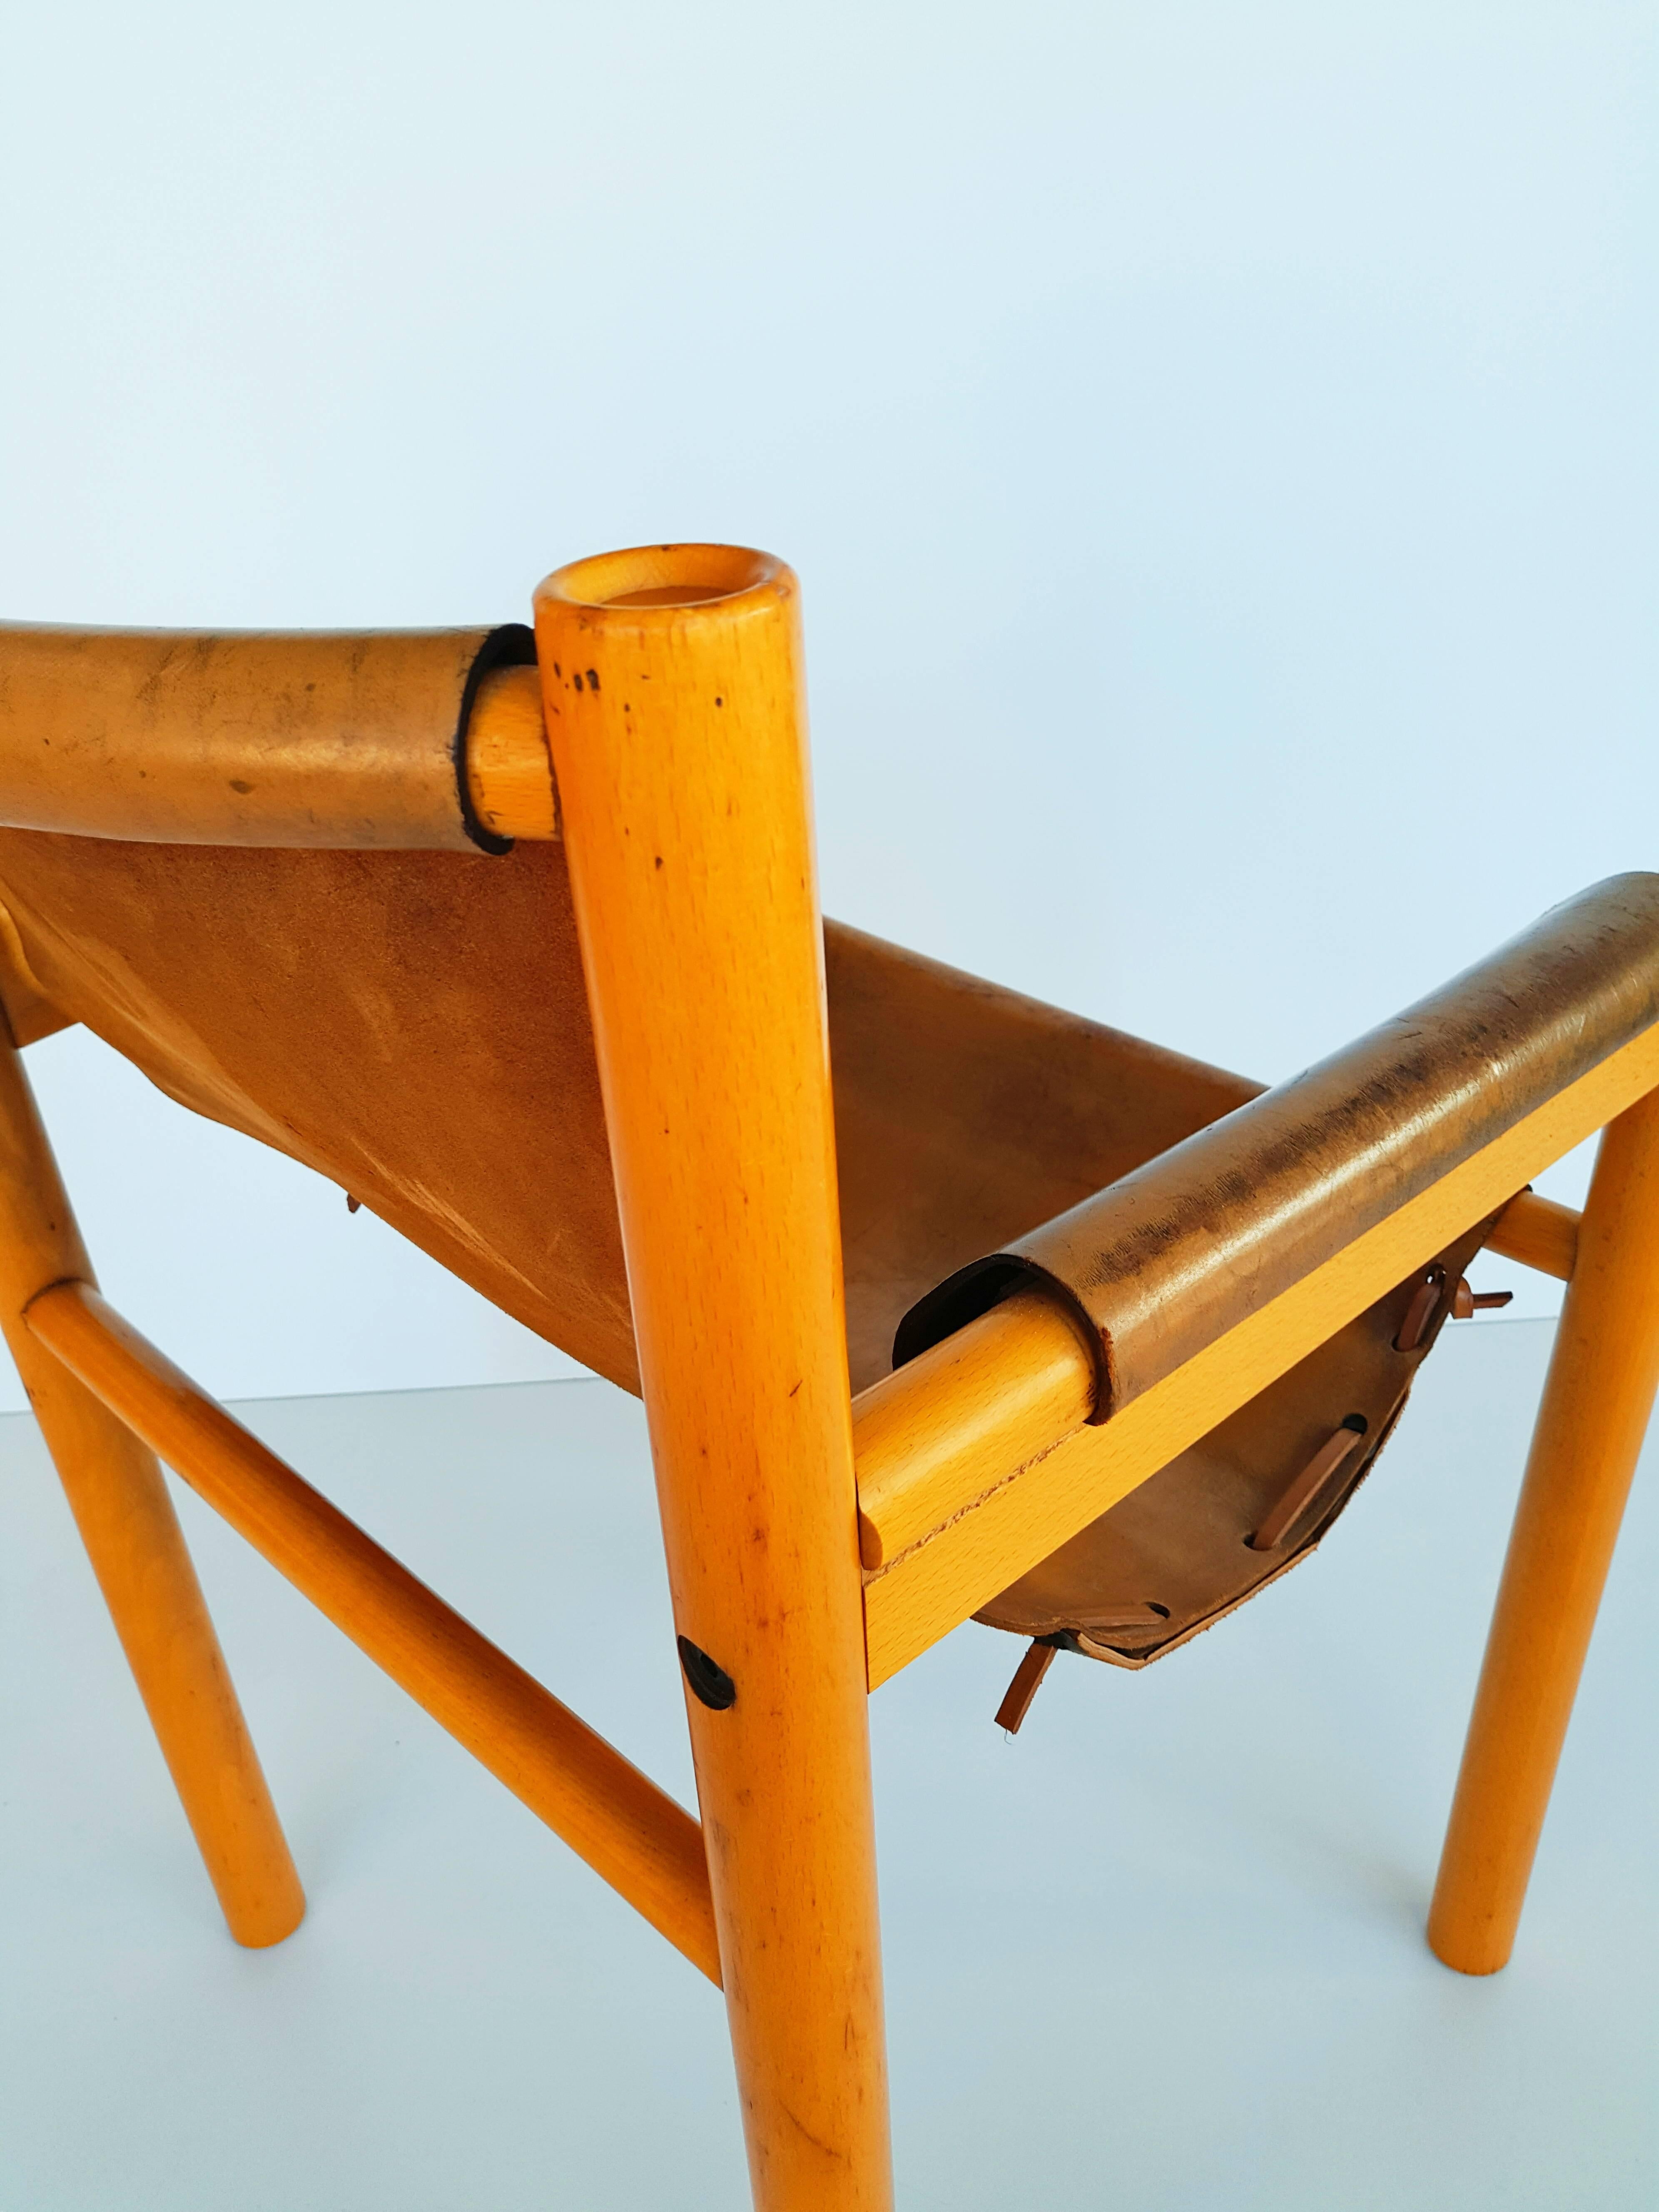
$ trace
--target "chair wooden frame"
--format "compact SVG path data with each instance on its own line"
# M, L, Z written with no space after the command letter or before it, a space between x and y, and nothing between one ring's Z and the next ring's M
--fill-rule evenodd
M1659 1024L1634 1038L1103 1422L1091 1424L1094 1364L1070 1317L1035 1291L1010 1298L853 1401L847 1386L831 1101L794 581L779 563L735 553L684 573L618 555L559 572L537 594L539 702L513 669L471 768L473 807L498 830L567 841L629 1269L702 1818L695 1820L278 1460L107 1307L99 1294L15 1049L0 1050L0 1316L233 1934L245 1944L279 1942L301 1919L304 1899L173 1516L157 1461L185 1480L726 1992L756 2202L762 2212L884 2207L891 2197L866 1695L1473 1224L1503 1209L1491 1245L1568 1284L1428 1924L1437 1954L1465 1973L1492 1972L1509 1958L1561 1744L1659 1375ZM634 635L650 713L601 689L589 672L613 609L660 611ZM1582 1220L1523 1187L1598 1128L1605 1133Z

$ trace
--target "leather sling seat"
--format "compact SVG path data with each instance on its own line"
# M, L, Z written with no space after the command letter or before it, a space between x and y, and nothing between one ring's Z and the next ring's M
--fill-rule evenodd
M507 629L356 640L103 641L85 713L62 708L67 633L0 634L0 768L17 788L0 842L6 1010L20 1036L81 1020L185 1105L272 1146L328 1176L524 1324L625 1389L639 1388L605 1132L562 847L494 839L468 816L459 750L481 671L524 658L524 634ZM825 935L853 1388L878 1378L905 1315L904 1352L957 1324L1017 1277L1042 1279L1074 1310L1098 1350L1101 1418L1235 1317L1447 1164L1460 1096L1469 1149L1653 1016L1659 878L1625 878L1573 903L1498 981L1452 988L1371 1041L1276 1091L989 985L831 922ZM1172 1646L1310 1549L1369 1468L1450 1306L1439 1293L1396 1351L1425 1283L1408 1282L987 1609L983 1619L1133 1664ZM1279 1547L1250 1550L1266 1513L1334 1437L1340 1462ZM1480 1231L1440 1256L1437 1285L1455 1285ZM111 835L139 811L144 842ZM79 757L66 780L48 754Z
M635 1392L639 1383L607 1142L562 847L525 842L499 859L460 853L269 851L92 840L0 829L0 892L34 990L62 1016L85 1023L180 1103L288 1153L329 1177L507 1312L599 1374ZM1060 1212L1253 1095L1257 1086L830 923L825 929L852 1379L855 1390L888 1372L898 1320L927 1289L970 1259Z

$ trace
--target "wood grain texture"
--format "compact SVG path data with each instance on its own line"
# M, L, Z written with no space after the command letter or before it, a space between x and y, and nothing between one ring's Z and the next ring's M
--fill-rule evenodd
M1079 1328L1052 1297L1030 1290L1015 1295L860 1394L854 1405L854 1434L859 1489L860 1556L866 1570L878 1570L977 1503L986 1486L1085 1425L1092 1407L1096 1370Z
M486 830L501 837L549 842L559 837L557 797L546 735L538 672L533 665L499 668L483 678L467 723L465 743L465 769L472 808Z
M891 2197L860 1576L821 933L809 814L797 583L782 564L734 548L653 547L580 563L549 579L536 596L538 647L605 1101L676 1626L736 1687L724 1711L686 1695L754 2197L761 2212L882 2212Z
M906 1485L895 1470L908 1457L910 1480L955 1502L949 1519L866 1581L866 1609L871 1687L878 1686L1209 1430L1508 1196L1659 1083L1659 1026L1655 1026L1099 1425L1058 1436L1032 1422L1024 1447L984 1411L998 1360L993 1327L1011 1308L994 1310L975 1356L975 1395L965 1395L959 1428L930 1396L940 1385L931 1373L912 1383L914 1419L907 1431L904 1392L895 1387L883 1407L878 1485L860 1461L860 1499L867 1519L871 1495L900 1496ZM1028 1310L1005 1322L1006 1371L1014 1387L1035 1327ZM1055 1402L1063 1402L1064 1345L1057 1331L1045 1329L1041 1339ZM922 1366L919 1359L892 1378L896 1387Z
M84 1284L66 1282L40 1292L26 1311L27 1331L357 1645L713 1980L720 1975L700 1832L682 1808L264 1445Z
M46 1286L67 1278L89 1287L94 1277L18 1054L8 1040L0 1040L0 1322L64 1487L118 1635L233 1936L246 1947L267 1947L288 1936L304 1917L305 1898L204 1602L164 1479L154 1455L34 1340L22 1317L28 1302Z
M1510 1955L1560 1753L1630 1486L1659 1383L1659 1091L1614 1119L1604 1133L1577 1239L1577 1260L1564 1304L1486 1652L1428 1925L1430 1944L1444 1963L1470 1975L1498 1971Z
M1527 1190L1518 1194L1501 1213L1487 1238L1486 1249L1564 1281L1571 1280L1575 1266L1581 1217L1577 1211Z

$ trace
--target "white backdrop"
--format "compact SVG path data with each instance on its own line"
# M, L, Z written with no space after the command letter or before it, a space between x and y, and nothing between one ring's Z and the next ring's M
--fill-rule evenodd
M826 903L831 911L1018 987L1268 1079L1289 1073L1476 957L1553 901L1618 868L1656 866L1654 11L1645 4L1306 6L612 5L96 9L61 3L8 20L1 145L9 313L0 360L0 610L15 617L125 623L374 625L521 618L542 572L604 546L689 535L759 543L795 562L805 590ZM562 1363L304 1172L182 1115L82 1033L29 1055L106 1287L212 1387L234 1395L556 1373ZM1522 1278L1523 1310L1548 1310L1548 1286Z

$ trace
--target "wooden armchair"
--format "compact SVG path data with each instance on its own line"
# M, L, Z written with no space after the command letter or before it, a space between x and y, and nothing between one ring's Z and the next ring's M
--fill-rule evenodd
M1659 876L1604 883L1398 1019L1273 1091L957 974L819 917L810 826L796 580L763 555L695 544L614 553L558 571L535 594L535 628L352 637L0 630L0 994L16 1045L82 1020L180 1100L325 1174L518 1319L646 1401L698 1791L696 1820L268 1451L101 1301L15 1051L0 1053L0 1315L233 1934L266 1945L293 1931L304 1900L157 1468L171 1466L726 1992L757 2206L775 2212L891 2201L866 1697L970 1615L1030 1639L1002 1717L1015 1726L1057 1651L1140 1666L1206 1626L1308 1553L1371 1466L1483 1243L1569 1284L1428 1929L1448 1965L1486 1973L1507 1959L1583 1655L1659 1374ZM1583 1219L1528 1194L1529 1179L1596 1129L1606 1131Z

